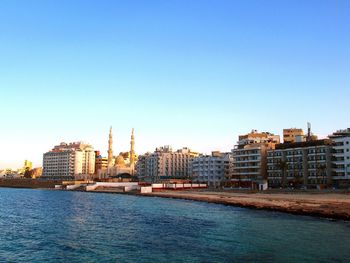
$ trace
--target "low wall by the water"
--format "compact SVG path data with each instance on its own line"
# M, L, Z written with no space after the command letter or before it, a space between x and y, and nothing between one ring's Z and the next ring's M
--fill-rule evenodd
M55 188L55 185L59 184L63 181L55 180L46 180L30 179L26 179L22 178L24 179L0 179L0 187L4 187L21 188Z
M68 190L75 190L81 186L80 184L74 184L72 185L67 185L66 188Z
M150 185L145 185L141 183L135 182L96 182L92 184L74 184L65 186L62 189L73 190L79 189L80 186L83 185L86 191L97 191L101 192L106 191L111 192L115 190L117 192L121 192L119 191L126 192L134 191L136 190L141 192L141 189L144 193L149 192L167 190L179 190L194 189L207 188L207 184L193 183L158 183ZM58 185L57 188L61 188ZM147 187L142 190L143 187Z
M119 187L134 186L132 185L138 186L138 182L98 182L94 183L98 186L105 187Z
M107 188L123 188L124 192L128 192L134 190L139 190L140 188L138 182L96 182L95 184L86 186L86 191L93 191L100 187Z
M148 193L152 193L152 186L142 186L140 189L140 193L143 194Z
M162 183L164 184L159 183L157 184L152 184L152 189L156 191L163 190L163 189L172 190L193 189L204 188L207 188L207 184L193 183Z

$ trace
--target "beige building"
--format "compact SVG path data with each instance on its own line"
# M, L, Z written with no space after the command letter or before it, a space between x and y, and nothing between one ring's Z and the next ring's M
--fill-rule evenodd
M50 152L44 153L43 158L43 177L47 178L56 179L81 179L89 177L94 174L95 168L95 153L93 147L89 144L81 142L74 142L72 143L62 143L54 147Z
M191 166L193 159L200 155L196 152L192 152L189 148L185 147L174 152L170 146L165 146L156 149L153 153L146 153L145 155L139 156L137 167L138 175L140 179L145 180L156 182L162 179L170 178L179 179L191 179L192 175Z
M95 151L95 174L99 173L97 172L101 170L106 170L108 167L108 158L104 157L101 156L100 151Z
M230 183L232 187L255 188L261 183L267 179L267 151L270 149L274 149L276 144L280 143L280 139L279 135L275 135L268 132L259 132L254 130L249 134L239 136L239 140L232 152L233 164L230 173Z
M294 128L291 128L287 129L283 129L283 142L286 143L290 143L301 142L305 140L305 137L303 129Z

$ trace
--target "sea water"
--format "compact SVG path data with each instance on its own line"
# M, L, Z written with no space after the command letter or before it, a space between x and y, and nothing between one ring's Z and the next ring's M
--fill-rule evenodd
M0 188L0 262L350 262L350 222L335 221L313 217L292 215L276 212L255 210L193 201L114 194L42 190Z

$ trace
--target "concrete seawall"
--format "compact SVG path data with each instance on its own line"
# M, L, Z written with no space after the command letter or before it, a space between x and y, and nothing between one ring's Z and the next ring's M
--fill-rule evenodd
M60 183L63 181L59 181L49 180L48 181L33 179L0 179L0 187L25 188L55 188L55 185Z

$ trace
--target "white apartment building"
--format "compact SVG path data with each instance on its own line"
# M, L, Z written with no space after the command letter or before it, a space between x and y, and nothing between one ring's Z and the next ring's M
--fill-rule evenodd
M335 132L328 137L333 141L332 162L332 174L333 182L336 186L343 187L350 187L350 128L349 128Z
M69 144L63 143L54 147L50 152L44 153L43 158L43 178L60 179L78 179L85 178L90 175L94 174L95 168L95 153L93 148L91 145L81 142L74 142Z
M192 163L192 170L194 181L203 183L207 183L209 187L213 187L216 188L221 186L224 181L228 178L230 170L230 165L232 162L232 155L229 153L223 153L215 151L216 152L212 152L212 155L201 155L195 158Z
M140 178L145 180L158 181L163 178L190 178L192 174L191 169L191 164L194 158L198 156L199 154L185 147L174 152L170 146L165 146L156 149L155 152L139 156L137 164L137 173Z

